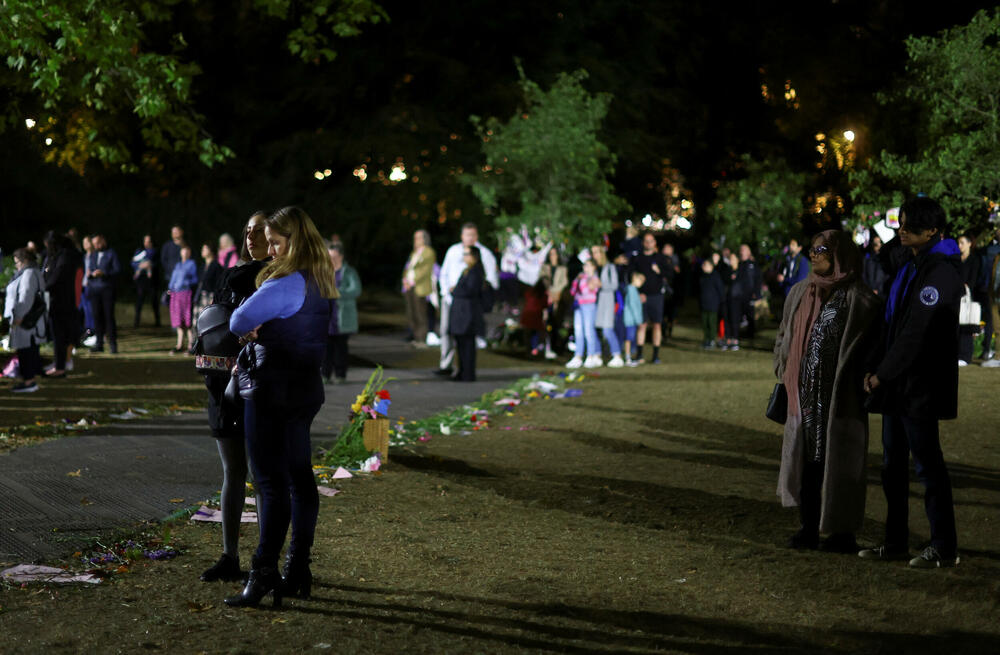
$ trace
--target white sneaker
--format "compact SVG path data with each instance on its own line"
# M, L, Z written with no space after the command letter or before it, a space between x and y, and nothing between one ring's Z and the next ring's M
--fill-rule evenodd
M958 367L965 367L969 365L967 361L959 359L958 362Z
M83 345L88 348L96 346L97 342L97 339L96 335L91 335L83 340Z
M557 358L557 354L554 351L550 350L546 350L544 355L546 360L552 360Z
M990 359L983 362L982 367L992 368L996 367L1000 367L1000 359Z
M583 364L583 360L580 358L575 356L566 364L566 368L580 368Z
M488 344L485 338L478 336L476 338L476 346L478 350L486 349Z
M44 368L44 372L48 372L56 370L55 363L56 362L52 362Z
M607 365L610 368L617 368L622 367L626 364L620 355L614 355Z
M428 332L425 342L427 346L431 347L440 346L440 339L436 333L432 332Z
M588 356L583 365L586 368L596 368L604 366L603 361L600 355L595 355L591 356Z

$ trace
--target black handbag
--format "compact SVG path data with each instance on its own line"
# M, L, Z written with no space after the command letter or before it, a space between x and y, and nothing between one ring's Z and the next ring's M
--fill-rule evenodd
M782 424L786 422L788 410L788 402L787 391L783 382L776 383L768 401L765 416L775 422Z
M37 291L32 305L26 314L22 317L20 327L27 329L33 329L39 321L45 314L47 309L43 293L41 291Z

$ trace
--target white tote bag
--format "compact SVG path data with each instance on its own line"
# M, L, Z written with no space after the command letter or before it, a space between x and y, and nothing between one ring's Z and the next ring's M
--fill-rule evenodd
M981 318L981 303L973 302L970 291L966 285L966 291L960 303L960 307L959 324L965 326L979 326Z

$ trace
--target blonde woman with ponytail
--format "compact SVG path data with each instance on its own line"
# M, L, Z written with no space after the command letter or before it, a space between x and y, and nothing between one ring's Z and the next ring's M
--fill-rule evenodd
M333 268L319 233L310 217L299 207L285 207L264 220L264 234L272 261L257 274L257 291L233 313L229 329L246 343L238 359L240 394L245 401L244 427L250 463L260 500L259 515L260 537L247 584L239 595L224 599L229 606L256 606L270 592L275 606L280 606L283 595L309 597L312 579L309 560L318 512L318 496L311 466L310 426L325 398L320 366L324 358L331 299L338 297ZM291 534L283 576L278 574L278 560L290 522Z

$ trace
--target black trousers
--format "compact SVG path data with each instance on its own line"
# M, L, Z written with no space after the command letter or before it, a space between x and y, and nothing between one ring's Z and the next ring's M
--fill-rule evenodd
M349 334L339 334L337 335L329 335L327 339L327 347L322 369L322 375L326 378L333 376L342 380L346 376L349 352L348 345Z
M78 312L73 308L68 311L50 315L49 327L53 342L54 354L54 364L56 370L65 370L67 350L70 345L75 345L80 332L78 322Z
M725 316L725 335L727 339L738 339L740 334L739 330L743 312L744 299L740 297L736 297L727 299L725 305L727 310Z
M41 371L39 348L39 344L35 344L32 338L32 345L27 348L21 348L16 350L18 359L19 373L22 379L26 381L35 378Z
M938 421L934 419L919 420L897 415L883 415L883 442L884 454L881 474L883 490L887 501L886 546L894 550L905 550L908 544L909 474L909 459L912 454L917 477L925 488L924 501L925 509L930 525L931 543L944 558L954 557L957 549L957 539L951 482L940 446Z
M475 373L476 369L476 334L469 335L453 335L456 342L456 349L459 360L459 367L456 379L464 381L475 381L476 377Z
M113 350L117 350L117 328L114 310L115 306L115 289L109 285L95 288L92 284L88 289L88 297L91 303L95 324L95 331L97 339L96 346L102 348L106 338Z
M805 462L802 471L802 484L800 492L800 522L804 533L818 536L821 513L822 486L824 474L824 466L822 462Z
M157 327L161 326L160 309L160 300L156 281L144 275L140 275L135 281L136 299L135 304L134 327L140 326L142 307L148 298L153 312L155 324Z

